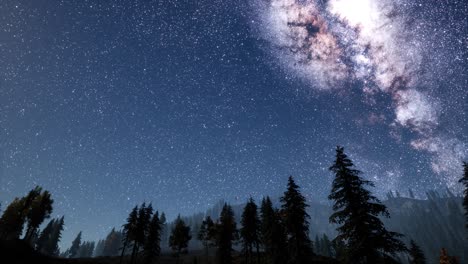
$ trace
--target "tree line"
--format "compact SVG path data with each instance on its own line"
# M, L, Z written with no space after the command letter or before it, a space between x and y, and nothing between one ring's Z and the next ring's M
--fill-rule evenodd
M64 227L64 217L53 219L49 221L42 231L39 231L39 227L46 219L50 218L53 208L53 200L50 193L38 186L28 192L26 196L19 198L15 198L4 211L0 220L0 239L7 240L19 239L25 229L23 240L36 250L47 255L59 255L59 250L58 244Z
M262 199L259 209L253 198L248 200L243 210L238 228L232 207L225 202L218 219L214 220L208 215L202 222L195 235L198 240L202 242L206 259L213 250L217 263L233 263L235 247L240 246L243 263L250 264L271 263L275 264L286 263L294 264L313 263L319 255L332 256L341 263L399 263L398 254L406 253L409 263L426 263L425 256L416 242L411 240L408 247L402 241L403 234L387 230L381 219L390 217L388 210L369 189L374 183L361 177L361 173L345 153L343 147L337 147L334 162L329 169L334 175L331 191L328 197L333 202L333 211L329 218L329 222L336 225L337 236L331 240L325 235L315 238L314 244L309 236L309 216L306 210L308 205L293 177L289 176L286 190L280 199L281 207L276 209L268 196ZM112 230L107 237L96 244L90 241L82 242L81 231L74 240L70 248L60 254L58 246L64 226L64 217L51 219L40 233L39 226L51 216L53 201L49 192L37 187L21 198L16 198L5 210L0 220L0 238L4 240L19 239L24 231L23 240L39 252L49 255L59 255L63 257L88 257L100 255L120 255L119 263L154 263L161 254L161 241L165 236L166 219L164 214L154 210L151 204L144 203L133 208L121 230ZM188 251L188 245L192 237L191 229L179 215L174 222L168 240L169 244L178 262L180 256ZM463 163L464 172L460 181L464 186L463 206L465 209L466 225L468 229L468 163ZM454 260L442 249L441 262L445 260L452 264Z
M214 250L217 263L233 263L234 246L240 244L243 262L247 264L260 263L312 263L318 254L332 256L342 263L399 263L398 254L405 253L408 257L408 263L427 263L422 251L415 241L411 240L408 247L401 241L403 235L386 229L381 219L391 217L385 205L369 191L368 187L374 187L374 182L363 179L351 160L344 152L343 147L337 147L335 160L330 169L335 175L332 185L331 193L328 197L333 203L333 212L329 218L329 222L337 225L338 236L331 240L325 235L321 238L316 237L314 244L309 237L309 216L306 211L308 205L298 186L291 175L288 180L287 188L280 200L281 208L274 208L269 196L263 198L259 209L253 198L249 199L243 209L240 221L241 227L237 228L236 220L231 206L225 202L217 221L208 216L202 221L195 238L202 242L206 258L209 259L210 251ZM192 237L190 227L178 216L171 231L169 243L177 258L182 254L187 252L188 243ZM468 186L468 167L464 162L464 177L459 181ZM456 260L445 254L446 258L452 261Z

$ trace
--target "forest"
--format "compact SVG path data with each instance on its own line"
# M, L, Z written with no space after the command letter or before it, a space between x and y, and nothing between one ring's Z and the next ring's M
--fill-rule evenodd
M80 231L67 250L58 247L65 224L65 217L51 219L54 201L50 192L38 186L22 197L16 198L2 210L0 221L0 257L3 263L113 263L123 264L180 263L201 263L224 264L239 263L254 264L353 263L410 263L414 264L433 263L468 263L468 163L463 163L463 173L459 181L463 188L463 197L456 196L448 189L443 192L428 191L426 199L416 199L410 188L405 196L399 191L388 193L385 201L380 200L369 190L376 184L361 177L361 173L345 153L343 147L337 147L334 161L329 169L335 175L328 198L331 204L309 203L291 175L288 179L286 189L281 197L264 197L260 202L250 198L245 204L231 205L223 201L205 212L189 216L178 216L174 221L168 222L164 212L160 212L149 203L144 203L134 206L121 226L112 229L106 237L98 241L85 241Z

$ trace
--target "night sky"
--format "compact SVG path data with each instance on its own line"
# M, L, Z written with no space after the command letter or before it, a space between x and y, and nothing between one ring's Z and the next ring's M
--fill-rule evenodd
M461 177L461 161L468 158L468 26L466 1L342 0L183 0L179 1L133 0L108 1L2 0L0 4L0 198L3 208L16 196L24 195L37 184L52 192L55 201L53 216L65 215L66 229L62 238L66 246L81 229L85 240L102 238L114 226L120 228L133 205L147 201L173 219L177 214L187 215L205 210L221 199L240 204L250 196L258 201L264 195L279 196L285 189L287 177L293 174L309 201L325 201L332 177L328 169L333 160L335 145L343 145L365 177L376 182L375 192L382 198L388 190L398 190L404 194L410 186L420 198L429 189L448 187L457 192L461 189L456 180Z

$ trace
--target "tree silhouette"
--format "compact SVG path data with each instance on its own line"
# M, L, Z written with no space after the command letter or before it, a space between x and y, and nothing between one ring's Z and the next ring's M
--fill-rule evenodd
M332 244L329 238L326 234L323 234L322 241L321 239L322 247L322 255L329 257L332 257L333 255L332 248L333 250Z
M95 248L93 256L95 257L99 256L103 256L104 245L105 241L106 240L102 239L98 241Z
M201 241L203 245L205 250L205 255L207 259L208 257L209 246L210 247L212 243L211 243L215 238L216 234L215 225L213 221L210 216L207 216L202 222L199 231L197 235L197 239Z
M136 240L137 227L138 217L138 213L139 209L138 206L135 206L130 213L127 219L127 221L123 226L123 243L120 260L120 263L122 263L123 257L126 249L130 244L131 243Z
M153 216L149 224L148 229L147 239L144 245L144 263L148 264L153 262L153 260L160 256L161 249L160 245L161 237L161 223L158 212L156 212Z
M287 262L287 238L285 228L281 222L280 215L278 211L274 209L271 201L268 196L262 200L260 211L261 222L260 223L260 238L266 254L268 263L277 264L282 264Z
M22 230L24 225L25 219L23 212L24 204L24 199L15 198L6 208L0 220L0 237L6 240L17 239L20 237Z
M355 169L351 160L346 156L342 147L337 147L336 152L336 159L330 170L336 175L332 185L331 193L328 198L334 201L333 208L334 212L328 220L332 223L340 225L337 229L338 233L337 239L346 243L348 256L348 260L352 263L377 263L383 259L390 259L395 253L406 249L404 245L398 238L403 236L397 233L387 231L378 216L381 215L389 218L389 214L385 206L364 187L367 186L374 186L372 182L363 179L359 176L361 172Z
M49 241L55 225L56 219L53 219L49 221L49 222L46 226L42 231L39 236L37 240L37 244L36 249L41 252L44 252L44 250L42 249L46 248L48 241Z
M259 256L259 247L260 241L259 237L260 231L260 222L258 217L257 206L252 198L250 198L244 208L241 218L241 225L240 234L242 239L243 249L245 256L246 263L253 263L253 248L256 247L257 257L257 263L260 263Z
M337 258L336 259L340 260L341 263L348 263L348 253L346 245L344 241L339 239L340 238L335 238L335 239L331 241L333 252L333 257Z
M106 238L103 242L102 249L100 254L103 256L114 256L118 255L122 244L123 236L121 232L120 231L116 231L114 227L112 229L106 237ZM98 248L96 248L97 252Z
M216 226L217 240L216 238L217 251L217 255L218 263L223 264L232 264L232 259L233 241L237 239L238 233L234 216L234 213L231 206L225 203L223 207L220 215L219 222Z
M161 246L166 245L167 247L168 239L168 235L167 228L166 217L164 212L161 212L160 216L161 230Z
M77 254L77 257L83 258L87 258L92 257L94 250L95 246L95 242L93 241L86 241L82 243Z
M138 214L135 231L135 237L134 242L131 259L131 263L135 263L133 262L136 261L138 257L139 247L144 244L147 227L150 221L152 214L153 209L152 208L151 203L147 208L145 203L143 203L139 209Z
M27 214L27 221L28 221L26 234L24 239L30 242L32 237L44 220L50 217L53 209L52 204L53 206L53 201L51 198L51 194L47 191L41 192L43 188L37 187L33 192L33 198L30 204L31 204Z
M313 255L312 244L309 238L309 224L308 219L310 218L306 211L307 206L305 198L299 191L299 186L294 181L293 177L291 175L288 180L287 190L281 198L282 206L281 213L283 216L285 226L288 237L288 263L307 263Z
M426 263L426 259L423 252L422 251L418 245L412 240L411 239L410 244L409 253L411 258L410 263L411 264L424 264Z
M463 177L458 181L464 185L464 190L463 195L464 193L463 202L463 206L465 210L466 222L466 227L468 230L468 164L467 162L463 162L463 169L464 167Z
M64 216L58 219L52 219L44 229L39 237L38 242L37 249L41 252L47 255L56 256L60 254L58 244L61 238L61 234L63 230L64 226Z
M64 216L62 216L56 223L54 227L54 229L51 235L50 246L51 251L50 255L57 256L58 256L60 252L58 244L60 242L63 229L64 229Z
M327 235L325 234L324 233L322 237L317 236L319 235L317 233L315 240L315 252L320 255L330 257L332 256L332 244Z
M180 214L175 221L175 227L172 229L171 234L169 238L169 244L172 249L176 254L177 259L177 263L178 263L180 255L183 251L187 249L188 245L188 242L191 240L190 229L180 217Z
M44 220L49 217L52 210L52 205L53 201L50 197L50 193L46 190L41 194L42 188L37 185L35 188L29 191L27 195L21 198L15 198L11 204L6 208L0 220L0 237L7 240L18 239L21 235L26 219L28 223L24 239L32 245L32 237L37 234L37 229Z
M82 232L80 231L77 236L72 242L72 244L69 250L69 255L68 257L72 258L77 257L77 255L81 245L81 240Z

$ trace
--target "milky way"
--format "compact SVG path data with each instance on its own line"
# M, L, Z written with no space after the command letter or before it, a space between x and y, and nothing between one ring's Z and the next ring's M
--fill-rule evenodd
M310 82L310 87L321 90L331 90L349 88L346 83L355 83L358 88L371 97L377 93L385 93L393 99L394 120L391 125L406 128L417 133L419 137L409 143L413 148L433 153L432 169L446 179L450 186L455 186L459 168L454 168L468 153L466 144L458 139L436 133L439 122L439 113L442 107L437 98L431 96L422 69L423 58L429 55L430 45L420 31L418 26L427 23L427 18L423 19L414 18L408 14L411 6L402 1L378 0L358 0L354 1L342 0L318 1L273 0L259 2L259 15L261 23L257 25L264 38L270 42L272 51L282 65L287 69ZM438 76L444 73L435 72Z

